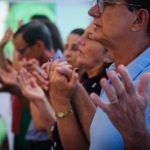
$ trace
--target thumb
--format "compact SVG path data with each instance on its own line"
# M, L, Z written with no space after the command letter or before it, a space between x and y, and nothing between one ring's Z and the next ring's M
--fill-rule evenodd
M104 112L108 112L108 105L103 102L102 101L98 95L94 93L92 93L91 92L90 97L95 105L102 109Z
M33 78L35 77L31 77L29 80L30 85L33 87L37 87L38 86L35 79Z
M75 69L72 71L71 77L69 83L71 87L74 87L76 85L78 78L78 74Z

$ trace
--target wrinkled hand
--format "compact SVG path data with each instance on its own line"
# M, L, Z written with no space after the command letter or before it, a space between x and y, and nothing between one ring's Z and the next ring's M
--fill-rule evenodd
M37 84L35 79L32 75L28 73L26 69L22 68L18 77L19 84L22 92L25 97L29 100L30 100L36 104L40 101L47 99L45 94L42 88Z
M65 76L67 77L65 78L69 78L67 79L71 78L72 66L65 61L63 61L60 59L56 59L55 61L51 61L47 62L46 63L42 65L42 69L45 71L49 78L50 71L51 73L52 69L53 71L55 67L57 67L57 71L61 74Z
M25 58L21 61L20 65L22 65L20 66L26 68L31 74L32 72L32 71L36 70L37 66L38 68L40 64L39 64L38 60L34 59L26 60Z
M95 94L91 94L91 97L94 103L107 113L108 116L116 128L118 128L121 133L123 136L125 141L129 142L128 140L132 138L132 137L136 139L141 134L146 136L147 132L145 120L145 114L147 103L148 96L147 93L147 89L148 79L150 79L150 74L146 74L142 76L139 82L138 90L136 90L133 84L133 82L131 78L128 73L127 69L122 65L121 64L118 68L118 73L121 75L122 81L119 79L117 73L114 71L110 71L108 74L108 78L112 81L112 85L110 85L105 78L100 81L102 87L106 94L111 104L107 104L103 103L101 99ZM112 89L112 86L113 86L114 89Z
M26 68L28 72L29 72L35 77L37 82L40 87L41 87L46 91L48 90L48 86L49 84L48 80L48 76L46 72L39 66L39 62L35 59L28 60L28 61L24 59L21 64L22 66L22 67Z
M71 66L66 62L62 62L54 61L54 62L51 66L49 74L50 85L50 89L49 91L51 98L53 106L54 105L64 105L68 103L70 103L71 97L72 97L74 92L75 92L76 84L78 76L74 69L72 72ZM63 74L59 72L61 72L62 70ZM68 76L68 72L69 74L71 76ZM66 70L66 75L65 73ZM67 100L69 101L64 101Z

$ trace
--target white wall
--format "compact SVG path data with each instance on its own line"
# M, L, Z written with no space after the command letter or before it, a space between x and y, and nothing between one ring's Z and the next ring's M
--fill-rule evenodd
M70 0L72 1L66 0L57 0L56 3L57 3L56 7L57 13L56 23L59 28L62 35L63 40L66 41L66 38L70 32L72 30L76 28L83 27L81 28L86 28L91 20L92 18L88 15L88 11L90 7L90 3L89 0Z
M10 98L10 94L6 93L2 93L1 91L0 96L0 113L5 120L6 121L7 131L9 143L9 150L13 150L13 135L11 131L11 123L12 117L11 117L12 115L10 101L11 103Z
M8 3L7 3L4 1L2 1L0 0L0 39L1 39L4 33L6 26L5 21L6 23L6 19L8 12L9 7Z

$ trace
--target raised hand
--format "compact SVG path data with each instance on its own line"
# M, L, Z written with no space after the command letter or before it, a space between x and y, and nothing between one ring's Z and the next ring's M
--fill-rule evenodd
M0 48L3 48L10 39L12 37L13 33L13 32L11 28L8 28L5 33L1 41L0 42Z
M5 56L4 52L4 48L6 44L7 44L11 37L12 37L13 33L11 29L12 28L8 28L3 37L1 41L0 42L0 66L1 68L6 70L8 62Z
M27 69L28 71L29 72L35 77L37 82L39 86L43 88L43 89L47 91L48 89L49 82L48 81L48 76L44 69L43 69L39 66L39 62L35 59L32 59L28 61L24 59L21 64L22 66L23 67Z
M148 81L150 78L150 74L144 74L141 78L139 82L138 90L135 89L133 82L131 78L128 73L127 69L122 65L121 65L117 68L119 75L120 73L122 81L115 71L111 71L108 73L108 77L112 83L111 86L109 83L105 78L100 81L102 87L106 94L110 102L109 104L105 104L96 94L91 94L91 97L94 103L107 113L108 116L116 128L118 128L122 135L125 141L127 150L128 149L137 149L142 145L141 141L143 141L140 139L144 139L144 143L146 146L146 140L148 136L145 119L145 114L147 103L148 96L147 89Z
M0 78L1 84L2 82L4 86L9 87L10 87L18 85L17 82L17 77L18 73L14 68L14 67L8 64L7 67L7 71L3 69L0 68Z
M38 101L46 100L47 99L45 94L42 88L37 84L35 79L32 75L28 73L26 69L22 68L18 77L19 84L22 92L25 97L29 100L30 100L36 104L38 103Z

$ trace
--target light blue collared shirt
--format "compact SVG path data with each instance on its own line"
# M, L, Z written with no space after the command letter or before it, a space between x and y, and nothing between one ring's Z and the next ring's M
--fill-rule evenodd
M111 122L107 115L102 109L98 108L97 109L91 125L90 132L90 150L123 150L124 148L124 142L122 137L120 133L114 126ZM139 79L141 75L147 72L150 72L150 47L149 47L140 55L130 63L127 67L128 70L130 75L133 80L135 87L137 87ZM150 131L150 83L148 87L149 101L146 112L146 117L145 117L148 130ZM103 90L100 95L102 100L107 103L109 101L106 95L105 94Z

